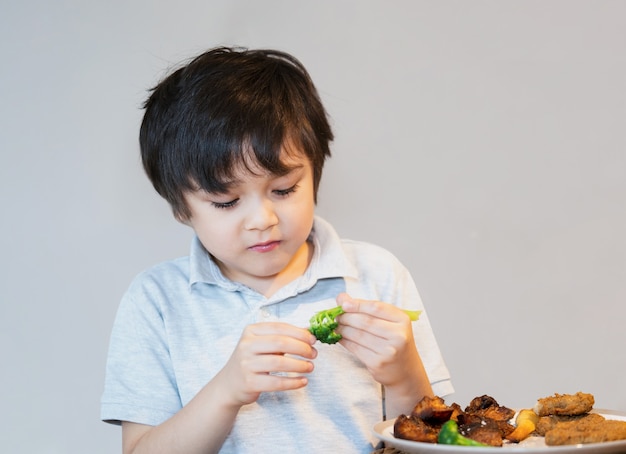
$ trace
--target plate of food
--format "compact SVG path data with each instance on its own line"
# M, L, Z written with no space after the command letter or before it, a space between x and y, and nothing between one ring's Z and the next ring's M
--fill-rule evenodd
M373 428L374 435L388 447L407 454L446 454L451 453L492 454L499 449L509 452L536 454L595 453L608 454L626 453L626 412L595 409L593 395L579 392L575 394L560 394L538 399L533 408L514 410L499 404L491 397L486 395L474 398L464 410L456 402L448 406L441 397L425 398L418 402L411 413L394 419L377 423Z

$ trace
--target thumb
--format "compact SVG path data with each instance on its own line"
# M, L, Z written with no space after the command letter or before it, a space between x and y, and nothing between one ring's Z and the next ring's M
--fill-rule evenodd
M342 306L345 312L353 311L358 309L358 305L356 301L348 294L343 292L337 296L336 300L338 305Z

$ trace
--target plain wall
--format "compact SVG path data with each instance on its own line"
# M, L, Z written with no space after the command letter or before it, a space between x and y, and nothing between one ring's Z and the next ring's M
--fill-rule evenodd
M318 212L332 222L342 236L377 243L393 251L414 274L458 392L448 399L466 405L472 397L488 393L510 407L531 407L539 396L580 391L594 393L597 407L625 411L626 229L626 1L454 1L217 1L182 0L177 2L68 0L0 2L0 192L2 212L0 219L0 448L3 452L92 454L120 452L120 430L99 421L99 406L109 334L120 297L136 273L160 261L187 254L192 231L175 222L167 205L154 193L139 164L137 137L143 99L170 66L209 47L222 44L277 48L293 53L309 68L331 116L337 138L322 181Z

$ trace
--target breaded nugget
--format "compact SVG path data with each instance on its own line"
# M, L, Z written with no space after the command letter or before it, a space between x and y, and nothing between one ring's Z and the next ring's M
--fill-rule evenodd
M573 430L589 428L605 420L605 419L602 415L594 413L588 413L588 414L573 416L559 416L553 415L540 417L536 425L536 433L539 435L544 436L550 431L557 428L560 428L564 430Z
M576 416L589 412L593 407L595 401L593 395L579 392L573 395L567 394L556 394L553 396L538 399L534 409L539 416L558 415Z
M610 420L604 420L593 424L589 424L584 427L569 428L562 428L560 424L554 429L547 432L545 436L545 443L550 446L593 443L622 440L626 440L626 421Z

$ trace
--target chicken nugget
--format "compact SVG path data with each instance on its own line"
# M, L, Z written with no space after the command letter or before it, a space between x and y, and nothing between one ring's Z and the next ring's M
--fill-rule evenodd
M595 402L593 395L579 392L573 395L569 394L556 394L552 396L538 399L534 409L539 416L557 415L570 416L574 416L588 413L592 409Z
M578 428L587 428L597 424L605 420L605 419L602 415L594 413L587 413L587 414L572 416L562 416L552 415L540 417L536 425L536 433L541 436L545 436L550 431L557 428L560 428L564 430L575 430Z
M626 439L626 421L610 420L604 420L593 424L588 424L582 427L564 428L560 425L546 433L545 438L545 443L549 446L578 444L595 443L622 440Z

